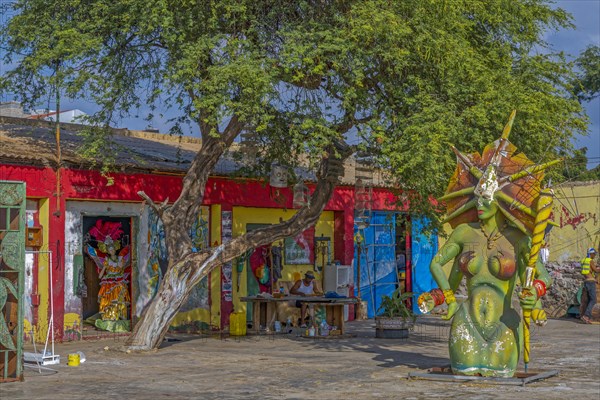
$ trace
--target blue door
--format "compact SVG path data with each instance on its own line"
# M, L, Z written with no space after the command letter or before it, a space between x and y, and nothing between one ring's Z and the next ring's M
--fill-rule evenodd
M397 286L397 275L395 257L395 228L396 218L394 213L380 212L373 212L368 227L359 230L355 225L355 235L359 234L363 237L360 253L360 291L361 299L367 302L368 318L374 318L381 303L381 297L385 295L391 296ZM354 275L358 284L358 245L355 245L355 252ZM355 285L355 295L358 295L357 285Z

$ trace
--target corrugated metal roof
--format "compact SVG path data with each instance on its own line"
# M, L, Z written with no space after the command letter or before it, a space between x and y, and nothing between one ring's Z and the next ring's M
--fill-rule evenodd
M114 129L112 138L116 146L113 155L116 166L131 172L178 173L185 173L201 147L201 140L193 137L183 137L140 131L132 131L124 129ZM8 117L0 117L0 162L34 165L56 166L56 147L54 123L45 121ZM76 124L61 124L61 149L63 165L76 168L90 168L91 163L78 154L83 142L80 132L84 126ZM227 153L218 161L212 176L229 176L240 170L241 165ZM360 168L352 157L345 162L345 172L341 184L346 185L354 185ZM382 172L374 171L372 177L372 186L385 186ZM304 180L315 180L314 174L306 169L295 169L296 174Z
M176 172L185 173L201 146L200 140L179 140L174 136L128 131L116 130L112 138L114 145L114 153L110 155L115 158L115 165L124 169L163 172ZM30 162L37 164L56 165L56 148L55 131L51 124L46 124L42 121L25 120L14 118L0 118L0 158L9 162L13 160L19 163ZM82 127L73 127L73 124L66 124L61 130L61 150L63 162L68 166L79 167L89 166L91 163L79 154L79 149L84 145L83 138L79 132ZM232 160L222 157L215 170L225 175L233 173L236 169L236 163Z

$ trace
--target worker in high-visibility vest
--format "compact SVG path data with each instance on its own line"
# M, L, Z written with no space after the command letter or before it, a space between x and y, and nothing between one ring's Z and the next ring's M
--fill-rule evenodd
M582 268L581 272L584 276L585 279L584 284L584 289L587 293L588 297L588 304L581 318L584 323L591 324L591 319L592 311L597 300L596 293L596 280L595 273L600 272L600 267L597 267L595 262L596 252L595 248L589 248L587 256L581 262Z

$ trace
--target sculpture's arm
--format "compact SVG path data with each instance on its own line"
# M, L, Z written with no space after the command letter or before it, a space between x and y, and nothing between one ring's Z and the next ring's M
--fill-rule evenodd
M536 271L535 278L544 282L547 288L548 288L552 285L553 281L551 277L546 269L544 265L541 261L539 258L536 264Z
M434 279L444 294L446 302L448 306L448 311L446 315L441 318L446 319L451 319L458 309L458 305L454 296L454 290L456 290L462 279L462 274L457 262L454 263L448 279L442 268L447 262L456 258L461 253L462 249L463 238L467 232L465 229L471 229L467 226L461 225L455 229L450 237L443 247L439 251L433 259L430 265L430 270Z
M518 250L517 263L519 278L522 286L524 286L527 281L527 267L531 249L532 243L531 237L527 236L518 242L521 244ZM520 297L520 305L525 309L534 307L539 298L536 288L531 288L531 290L522 291ZM552 284L552 280L540 259L538 258L536 262L534 279L542 281L545 287L547 288Z
M455 233L459 230L457 228L442 248L441 248L433 259L430 265L430 270L435 281L442 290L456 290L462 278L462 274L456 263L453 266L449 278L447 277L442 268L447 262L456 258L461 253L461 243L457 241Z
M86 250L88 254L94 261L99 271L99 272L98 276L101 280L105 272L107 264L104 262L106 258L104 257L100 257L97 253L95 248L88 244L86 248Z
M454 264L452 268L448 279L449 281L450 289L455 292L458 288L461 282L463 277L463 273L461 269L459 268L458 261L459 260L455 259Z

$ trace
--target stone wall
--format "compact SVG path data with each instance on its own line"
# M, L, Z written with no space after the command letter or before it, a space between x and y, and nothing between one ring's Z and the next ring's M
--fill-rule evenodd
M579 288L583 285L583 276L580 272L581 267L579 262L570 261L572 262L551 262L546 265L546 268L553 279L553 283L543 300L543 304L549 318L559 318L565 316L569 307L574 304L580 304L576 297Z

